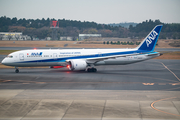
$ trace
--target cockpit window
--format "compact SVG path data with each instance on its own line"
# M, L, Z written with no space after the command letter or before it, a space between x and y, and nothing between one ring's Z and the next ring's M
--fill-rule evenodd
M8 55L7 58L13 58L13 56L12 55Z

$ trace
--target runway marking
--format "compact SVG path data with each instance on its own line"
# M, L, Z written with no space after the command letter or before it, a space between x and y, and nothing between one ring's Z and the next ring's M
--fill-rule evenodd
M48 83L55 84L75 84L73 83L80 84L103 84L101 83L108 84L140 84L144 85L148 86L147 85L151 86L156 85L162 85L160 86L165 85L177 86L176 88L164 89L160 89L163 90L171 90L180 89L180 82L176 83L161 83L157 82L153 83L149 83L135 82L117 82L119 81L115 82L102 82L104 81L100 82L63 82L65 81L61 82L46 82L42 81L42 82L35 81L31 81L17 80L5 80L1 79L2 82L1 81L0 86L9 85L17 85L22 84L26 85L31 84L50 84ZM9 82L18 82L20 83L15 83L13 84L14 83L7 84L3 84L3 83L7 83Z
M154 107L154 104L160 101L171 99L175 98L177 97L170 97L172 98L167 98L158 100L153 102L152 104L151 102L151 107L155 110L163 113L168 114L175 116L180 116L180 115L175 114L163 111L158 109Z
M33 83L38 84L42 84L55 83L53 84L62 83L70 84L73 83L77 83L81 84L79 83L84 84L92 84L97 83L95 84L108 83L106 84L110 83L114 84L118 83L123 84L136 84L151 85L158 85L156 84L161 85L170 85L175 86L176 85L180 85L180 82L176 83L161 83L157 82L153 83L149 83L135 82L117 82L119 81L109 82L108 81L106 82L101 81L103 82L87 82L89 81L85 82L81 81L83 82L63 82L65 81L61 82L46 82L42 81L42 82L35 81L31 81L17 80L5 80L1 79L3 83L8 82L19 82L23 84L28 84Z
M180 85L180 83L168 83L174 86L175 85Z
M167 65L170 66L179 66L180 64L173 64L171 65ZM180 70L179 68L178 70Z
M160 63L169 71L180 81L180 80L176 75L175 73L174 73L166 66L161 62Z
M154 83L141 83L144 85L154 85Z

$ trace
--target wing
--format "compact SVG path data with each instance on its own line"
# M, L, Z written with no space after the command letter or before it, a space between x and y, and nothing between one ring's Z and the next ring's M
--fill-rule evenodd
M126 54L120 55L106 56L101 56L94 58L87 58L86 61L87 63L92 64L97 63L97 62L109 59L115 59L119 57L124 57L128 56L137 55L141 53L134 53L132 54Z
M97 62L109 59L115 59L119 57L124 57L136 55L140 55L145 54L143 55L151 56L159 54L162 55L162 53L156 52L150 52L148 53L139 53L125 54L121 55L107 56L103 56L96 58L90 58L86 59L86 61L87 63L92 64L97 63Z

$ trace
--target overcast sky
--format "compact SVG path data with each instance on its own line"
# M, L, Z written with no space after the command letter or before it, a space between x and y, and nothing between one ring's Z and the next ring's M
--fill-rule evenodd
M101 23L106 23L104 24L110 23L131 22L135 22L139 23L143 21L151 19L154 20L158 19L162 22L167 23L180 23L180 0L0 0L0 16L6 16L11 18L16 17L19 19L22 18L31 19L35 19L39 18L40 19L45 18L45 19L49 18L62 19L86 21Z

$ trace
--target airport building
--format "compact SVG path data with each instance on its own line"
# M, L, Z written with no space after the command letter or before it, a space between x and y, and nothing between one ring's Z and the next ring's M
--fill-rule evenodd
M62 38L61 36L59 40L64 41L74 41L78 40L78 37L66 36L62 36Z
M24 35L22 35L22 32L0 32L0 40L31 40L30 36Z
M101 37L101 34L79 34L79 40L82 40L90 38L97 38Z
M60 40L65 41L73 41L73 37L68 37L70 36L66 37L68 36L64 36L60 37Z

